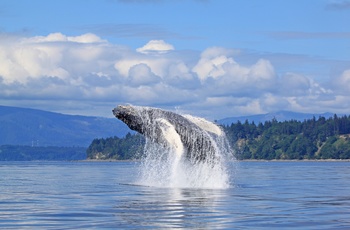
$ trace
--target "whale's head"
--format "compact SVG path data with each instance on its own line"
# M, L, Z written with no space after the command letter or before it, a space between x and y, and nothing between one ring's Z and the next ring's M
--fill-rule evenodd
M144 132L143 122L139 112L135 106L127 105L120 105L118 106L112 110L115 117L127 124L129 128L143 134Z

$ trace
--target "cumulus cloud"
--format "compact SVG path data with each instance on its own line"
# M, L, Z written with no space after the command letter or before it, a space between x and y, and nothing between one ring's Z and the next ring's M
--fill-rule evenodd
M35 43L54 42L67 42L86 43L96 43L105 42L105 41L100 39L99 37L94 34L89 33L78 36L67 36L60 33L52 33L47 36L38 36L27 38L22 39L23 44L24 43Z
M333 86L333 90L338 91L343 95L350 95L350 69L349 69L347 70L346 70L338 77L336 79L332 84Z
M36 78L40 78L44 76L54 76L71 81L89 73L94 70L99 70L99 59L108 53L108 43L93 34L85 34L80 36L72 37L57 33L46 36L39 36L27 38L23 38L13 37L13 39L0 42L0 61L2 64L0 67L0 75L5 83L11 83L15 82L26 83L29 79Z
M280 81L280 85L279 92L280 90L280 95L289 96L300 96L305 95L310 93L311 84L310 80L306 77L300 74L292 73L287 73L281 77Z
M129 72L132 67L139 64L144 64L150 67L153 73L160 77L161 77L165 76L167 71L166 69L170 63L171 60L163 57L163 56L154 57L136 56L132 56L123 58L115 62L114 67L122 77L129 77Z
M169 51L174 50L174 47L170 44L167 43L162 40L151 40L145 45L144 46L137 49L138 52L147 54L148 53L165 53Z
M239 59L240 52L222 47L210 47L199 53L195 52L190 55L183 51L175 50L174 46L162 40L152 40L136 51L124 46L113 44L91 33L74 36L69 36L59 33L53 33L46 36L22 37L0 36L0 103L30 107L35 106L56 111L49 106L64 108L64 104L71 109L74 105L87 111L74 113L94 114L98 111L107 111L96 115L110 115L110 108L119 103L130 103L142 105L165 107L169 109L180 108L182 111L214 119L243 114L253 114L279 110L291 110L305 112L348 112L350 92L350 70L346 70L330 84L324 86L310 76L296 72L276 73L278 68L268 58L251 59L249 63L242 64Z
M244 66L239 64L231 57L230 57L228 52L222 48L213 47L206 50L202 53L201 58L193 69L193 71L198 75L199 79L203 82L209 79L210 84L214 84L210 78L212 78L217 86L220 86L221 92L228 90L239 90L243 87L252 87L257 89L270 87L270 86L275 84L275 75L274 68L268 60L261 59L251 66Z
M232 58L228 57L226 57L232 53L228 50L221 47L212 47L205 50L201 53L201 57L197 64L192 68L193 72L195 72L202 81L209 77L215 78L221 76L225 73L224 66L228 64L232 64L235 65L236 63Z
M142 64L137 64L133 66L129 69L129 81L130 85L134 86L149 85L154 84L158 82L160 82L160 78L153 73L148 65L141 63Z
M193 69L193 73L194 71L202 81L203 81L210 77L213 78L217 78L224 75L226 73L225 66L234 65L236 64L232 58L228 58L225 56L221 55L216 57L210 58L201 58L197 64Z

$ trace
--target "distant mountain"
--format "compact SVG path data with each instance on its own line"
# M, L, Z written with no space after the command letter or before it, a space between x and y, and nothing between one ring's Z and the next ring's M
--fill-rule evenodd
M86 147L90 145L93 139L98 138L102 138L114 136L122 137L126 135L130 130L124 123L114 118L109 118L85 116L68 115L40 110L5 106L0 106L0 145L19 145L42 146L75 146Z
M335 114L331 113L315 114L305 113L301 113L286 111L280 111L278 112L247 116L234 117L230 117L218 120L217 123L224 125L229 125L233 123L235 123L239 121L243 123L247 120L250 122L254 122L256 124L261 123L259 122L263 123L266 121L271 120L274 118L278 121L284 121L293 120L302 121L306 119L312 119L314 115L316 119L321 116L327 118L331 117ZM337 114L340 116L342 115Z

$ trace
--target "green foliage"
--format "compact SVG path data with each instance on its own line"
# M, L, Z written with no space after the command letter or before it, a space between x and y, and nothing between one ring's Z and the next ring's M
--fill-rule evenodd
M139 158L142 152L144 144L145 144L145 140L143 136L139 134L133 135L129 133L123 138L114 137L106 138L94 139L90 145L87 150L87 155L88 159L111 159L122 160Z
M309 119L302 122L294 120L289 121L279 122L275 119L256 125L247 121L243 124L239 122L223 127L231 144L236 151L236 157L239 159L267 159L265 160L277 159L350 159L350 116L339 117L335 115L327 120L323 117Z
M345 135L347 136L334 136L329 138L324 144L319 154L319 158L324 159L330 159L328 158L337 159L350 159L350 140L349 135Z

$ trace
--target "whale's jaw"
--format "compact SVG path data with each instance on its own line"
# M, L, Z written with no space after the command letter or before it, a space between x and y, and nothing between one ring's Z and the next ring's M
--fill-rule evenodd
M135 106L127 105L119 105L111 111L113 112L113 113L115 117L124 122L129 128L138 132L142 134L144 133L143 123L140 116L138 111Z

